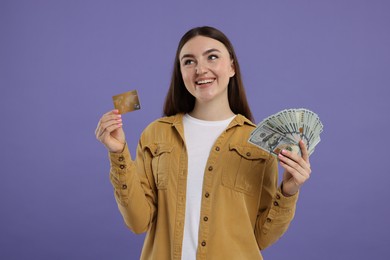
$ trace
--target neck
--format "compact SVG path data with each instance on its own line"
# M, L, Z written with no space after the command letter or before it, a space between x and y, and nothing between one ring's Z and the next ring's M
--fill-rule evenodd
M226 101L220 102L201 102L197 100L195 104L194 110L189 113L192 117L203 120L210 121L218 121L227 119L232 117L234 114L230 108L227 98Z

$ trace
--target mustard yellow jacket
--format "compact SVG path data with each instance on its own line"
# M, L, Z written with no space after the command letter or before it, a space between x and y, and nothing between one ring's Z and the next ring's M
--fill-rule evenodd
M237 115L216 141L209 155L204 176L201 204L201 215L198 240L197 259L239 259L262 259L260 251L275 242L286 230L294 215L298 195L284 197L278 185L277 161L275 157L247 142L249 135L256 126L242 115ZM182 119L182 113L175 116L161 118L150 124L141 135L137 149L136 160L132 160L127 147L120 153L109 153L111 165L110 179L115 191L115 197L120 211L127 226L135 233L147 232L142 252L141 259L181 259L183 232L185 213L187 170L187 156Z

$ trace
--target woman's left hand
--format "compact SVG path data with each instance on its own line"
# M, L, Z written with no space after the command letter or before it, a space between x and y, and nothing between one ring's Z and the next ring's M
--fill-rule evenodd
M311 171L308 152L306 146L302 140L298 143L301 149L302 156L299 155L286 150L283 150L278 156L281 165L285 170L283 176L283 181L282 190L283 194L287 196L291 196L298 192L299 188L310 178Z

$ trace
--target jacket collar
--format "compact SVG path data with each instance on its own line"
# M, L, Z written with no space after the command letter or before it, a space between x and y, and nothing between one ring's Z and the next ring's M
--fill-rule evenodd
M173 126L177 125L182 124L182 121L184 114L180 113L172 116L163 117L158 120L160 122L171 124Z
M172 126L182 125L183 119L184 114L180 113L173 116L165 117L159 119L159 122L168 123L168 124L172 124ZM248 119L242 115L241 114L237 114L236 116L229 125L227 129L229 129L235 126L243 126L241 125L247 124L255 127L257 126Z

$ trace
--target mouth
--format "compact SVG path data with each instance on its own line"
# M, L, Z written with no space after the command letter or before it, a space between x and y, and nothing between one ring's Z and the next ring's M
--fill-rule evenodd
M203 79L201 80L195 81L195 84L200 86L213 83L215 80L216 79Z

